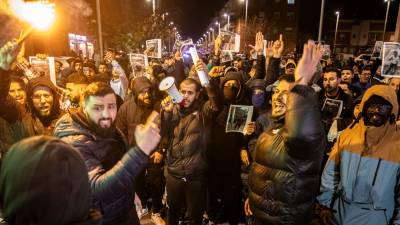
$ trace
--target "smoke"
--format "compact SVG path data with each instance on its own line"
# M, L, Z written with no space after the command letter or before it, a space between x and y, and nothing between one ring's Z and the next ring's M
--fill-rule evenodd
M0 20L1 28L0 43L0 47L2 46L8 41L14 38L18 38L21 32L24 28L22 22L15 16L14 16L12 11L10 8L8 1L4 0L0 0Z
M93 11L92 7L84 0L63 1L62 1L60 0L58 4L62 5L66 11L74 15L80 14L85 17L88 17L92 15Z

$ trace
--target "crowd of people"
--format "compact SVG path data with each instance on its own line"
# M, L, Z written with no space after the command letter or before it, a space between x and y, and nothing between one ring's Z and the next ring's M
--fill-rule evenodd
M25 58L22 44L11 40L0 48L0 147L1 159L0 182L0 206L3 223L11 225L37 224L42 225L102 224L107 225L140 224L140 219L148 214L155 225L239 223L254 224L288 225L315 224L369 224L373 225L400 224L400 134L398 130L400 78L385 78L381 76L381 61L376 59L365 62L352 59L344 60L334 54L329 60L322 60L323 48L312 41L307 42L298 56L285 50L283 37L264 46L263 33L257 33L254 45L248 53L235 56L234 60L222 63L222 37L216 38L212 50L195 62L183 58L179 50L160 59L152 59L143 71L130 67L124 55L108 49L102 62L98 62L85 58L69 58L68 66L56 60L56 83L46 76L31 76L36 73ZM243 132L225 132L231 105L253 106L252 122L246 124ZM183 99L180 103L159 89L160 81L171 76ZM201 82L198 71L208 73L208 82Z

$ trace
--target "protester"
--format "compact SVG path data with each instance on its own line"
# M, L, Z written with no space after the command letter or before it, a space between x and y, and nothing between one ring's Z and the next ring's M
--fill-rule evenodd
M104 215L103 224L140 224L134 207L134 192L135 178L146 165L148 160L148 155L156 148L160 138L154 116L151 116L144 126L139 124L135 129L135 136L136 146L128 149L125 135L114 125L117 112L117 106L115 93L107 84L97 82L89 85L83 95L83 105L76 111L71 111L60 119L56 126L54 133L55 136L70 144L80 151L84 159L87 169L96 207L100 207Z
M320 47L315 46L314 42L310 41L304 45L303 56L296 69L295 78L280 81L272 98L272 116L275 120L274 125L260 136L255 147L254 160L249 176L250 193L245 205L246 214L255 216L257 224L308 224L312 218L314 200L317 193L321 163L325 147L325 143L323 127L320 121L320 115L317 98L312 88L307 86L312 79L322 55L322 51Z
M28 97L29 95L28 103L32 112L33 116L39 119L43 126L45 130L45 134L52 135L55 125L55 124L61 116L61 112L59 102L59 95L57 91L57 87L53 85L49 78L45 77L39 77L33 79L29 81L28 88Z
M184 98L180 105L173 104L169 97L163 100L162 105L163 110L161 116L162 120L161 131L167 143L170 143L167 149L166 168L166 188L168 199L168 225L177 225L178 223L182 207L186 206L187 212L186 214L188 223L198 225L202 223L202 217L206 202L206 185L207 179L206 175L207 165L205 154L208 149L210 127L209 126L210 121L216 116L221 109L222 105L222 97L217 85L212 82L204 87L207 92L208 101L204 101L200 96L200 85L195 79L187 78L180 85L180 92ZM198 71L207 70L206 66L200 61L196 65Z
M14 41L10 41L0 48L0 76L2 80L0 83L0 102L2 103L2 107L0 107L0 148L1 160L11 145L25 138L36 135L43 134L44 132L43 126L40 121L32 117L27 108L29 106L23 106L14 99L9 93L11 82L11 65L15 60L21 49L19 45Z
M75 108L75 109L79 108L80 104L81 97L89 83L88 78L85 76L80 75L77 73L73 73L67 78L66 83L66 93L65 93L70 103L69 108Z
M14 225L37 224L43 225L45 224L72 225L100 225L102 216L100 210L92 208L92 195L84 162L81 155L72 147L59 139L43 136L38 136L23 140L13 145L2 162L0 173L0 197L1 213L7 225Z
M382 85L376 85L367 90L362 99L360 107L361 111L357 116L355 123L344 131L338 139L332 150L322 176L320 192L318 199L323 208L321 215L324 221L329 221L333 224L344 224L348 225L357 224L395 224L399 221L397 217L398 209L397 187L400 182L398 176L399 164L398 147L400 138L395 123L399 108L396 94L390 87Z
M352 121L353 116L352 115L353 110L352 105L352 97L344 92L339 85L341 79L340 75L342 74L336 69L328 69L323 76L323 83L324 91L320 95L320 100L322 119L323 124L324 122L325 130L326 134L328 134L328 142L334 143L339 132L345 129Z
M133 94L131 98L122 105L118 112L116 119L116 127L120 129L125 134L128 139L129 147L133 147L136 145L134 128L138 125L144 123L153 111L160 111L160 100L156 99L151 82L145 77L137 77L132 82ZM148 166L140 174L135 185L137 193L142 202L142 206L146 208L148 200L151 198L152 215L151 216L152 221L157 225L163 225L165 223L161 216L160 212L163 207L162 200L164 189L163 172L163 164L164 153L163 149L159 149L150 156ZM136 209L139 211L144 209Z
M23 80L20 77L12 76L10 78L11 84L10 82L9 95L11 96L20 104L24 107L26 107L27 99L27 92L26 85Z

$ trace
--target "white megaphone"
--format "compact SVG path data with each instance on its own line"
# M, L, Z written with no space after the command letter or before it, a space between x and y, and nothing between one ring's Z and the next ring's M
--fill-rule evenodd
M178 104L182 102L183 101L183 97L178 90L175 84L175 78L171 76L165 78L160 82L159 86L159 90L162 91L166 91L171 98L173 102Z

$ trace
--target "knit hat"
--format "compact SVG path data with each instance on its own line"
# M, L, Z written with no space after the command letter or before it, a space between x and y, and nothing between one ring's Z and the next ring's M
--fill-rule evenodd
M79 152L64 142L55 138L43 136L36 136L21 141L13 145L3 160L0 173L0 203L2 207L2 215L6 222L13 225L33 224L48 225L97 224L95 221L90 221L89 216L89 212L92 202L88 174L83 160Z

